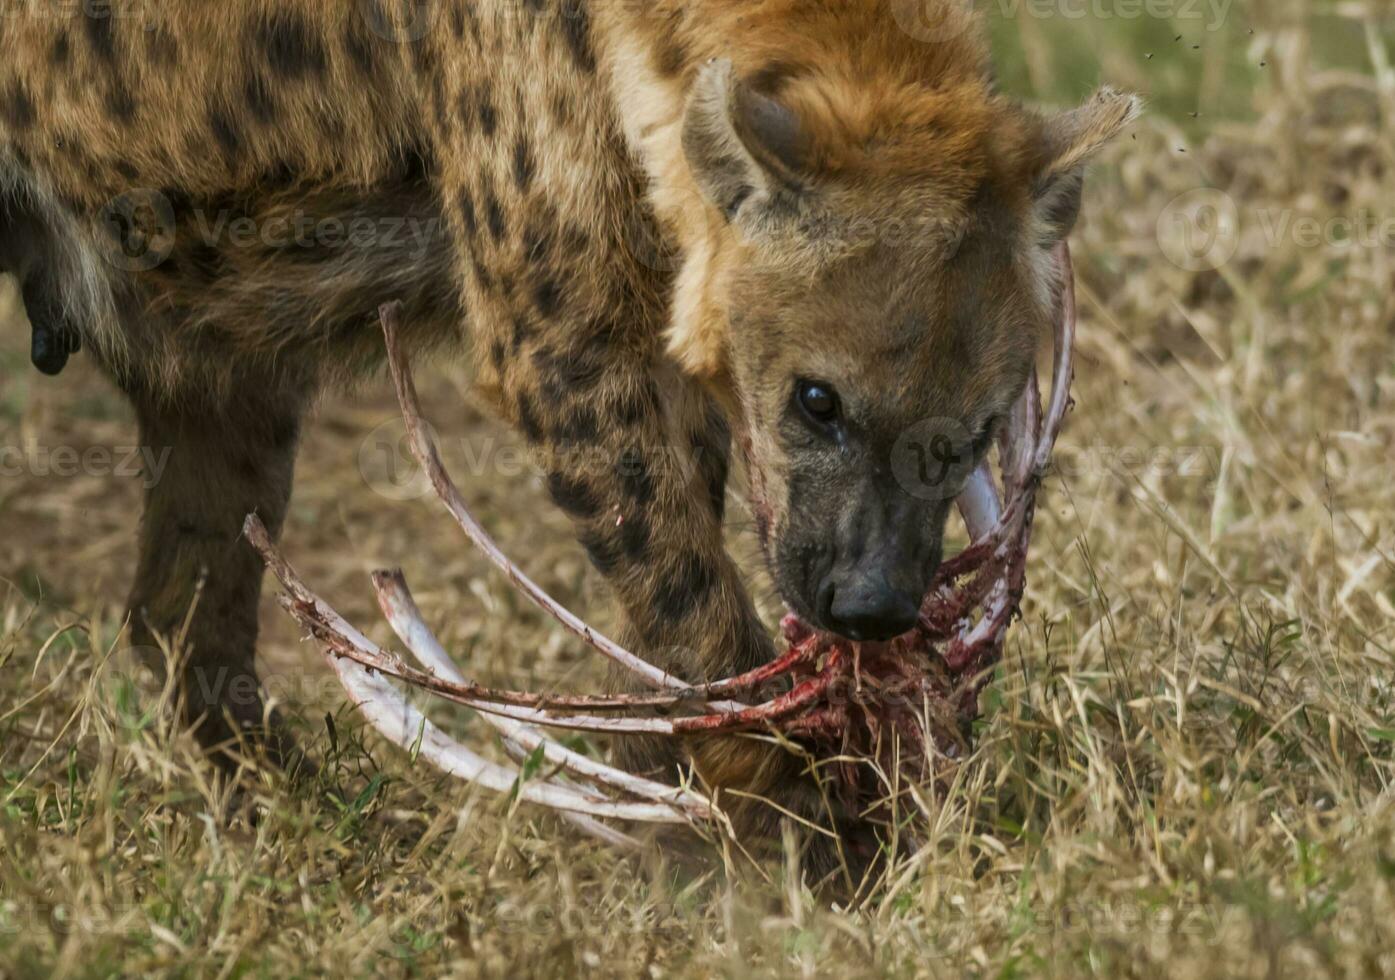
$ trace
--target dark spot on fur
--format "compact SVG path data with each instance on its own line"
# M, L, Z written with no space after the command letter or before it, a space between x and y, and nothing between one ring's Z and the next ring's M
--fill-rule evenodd
M320 40L310 29L300 15L290 10L283 9L277 11L256 27L256 38L273 72L282 77L293 80L324 73L327 67L326 52Z
M429 34L407 45L413 65L420 76L436 78L440 77L438 52L435 46L430 42L431 38ZM429 6L422 3L423 7Z
M497 111L490 93L482 87L478 92L476 109L481 130L486 137L492 137L497 129Z
M646 506L653 501L655 494L654 481L642 452L636 448L631 448L624 451L616 467L616 473L620 480L622 490L628 499L636 505L642 507Z
M432 120L440 123L447 120L446 105L446 99L443 76L441 72L434 70L430 72L432 100Z
M217 279L223 274L225 267L224 258L217 247L207 242L201 241L192 246L187 253L188 265L192 272L205 282L211 282Z
M135 181L139 179L139 170L133 165L127 161L123 160L117 162L115 166L116 172L124 179L130 181Z
M507 267L496 270L499 290L500 294L511 301L514 297L516 292L514 277Z
M717 576L711 565L698 555L689 554L682 559L677 567L660 584L654 595L654 608L656 615L664 622L677 622L686 618L698 609L716 584Z
M596 530L588 529L579 535L578 538L593 566L605 576L609 576L619 567L621 558L619 544L610 533L608 529Z
M134 119L136 104L128 87L119 79L113 82L108 92L106 100L107 106L113 117L122 123L129 123Z
M546 7L546 0L524 0L525 8L531 13L536 15L544 11Z
M393 171L397 178L405 183L425 182L431 174L433 165L430 151L419 145L412 145L399 152L395 160Z
M587 73L594 72L596 65L594 55L591 48L589 10L584 3L567 2L561 10L562 29L568 45L579 67Z
M517 414L519 422L519 426L528 442L534 444L542 443L544 437L544 433L541 425L536 416L531 400L526 393L519 392L517 399Z
M534 170L534 163L531 148L526 136L519 136L515 144L513 159L513 169L515 181L520 190L526 190L532 181Z
M352 18L346 30L344 45L351 61L361 74L372 75L377 67L372 39L367 35L360 18Z
M650 529L648 519L642 511L625 515L619 529L620 545L626 557L632 561L638 561L644 558L650 544Z
M185 214L193 208L193 200L187 191L171 186L160 187L160 193L170 204L176 215Z
M551 249L552 237L549 231L537 222L529 224L525 229L523 236L524 259L530 265L539 265L547 262Z
M462 218L468 238L472 239L478 234L478 219L473 199L467 189L462 189L460 193L460 200L459 205Z
M316 125L327 138L332 145L339 145L345 138L345 123L342 115L337 111L337 107L320 102L316 102L312 109Z
M511 344L513 352L517 354L526 340L531 336L532 329L523 314L515 313L512 319L512 327Z
M687 59L687 53L681 42L671 35L660 35L658 41L658 48L656 52L656 66L661 75L667 78L673 78L681 72Z
M573 106L570 93L559 88L553 92L549 102L549 107L554 123L560 127L565 127L570 124L573 113Z
M594 490L578 478L571 477L559 472L553 472L548 476L547 484L549 493L554 502L566 513L573 518L584 519L594 518L600 512L601 504Z
M264 76L258 71L254 71L247 80L244 86L244 98L249 111L256 120L263 124L270 124L275 118L275 104L272 89Z
M497 370L502 370L505 358L506 349L505 342L501 339L497 338L491 341L490 348L490 354L491 362Z
M533 357L534 365L541 379L544 392L551 401L558 402L575 394L587 392L600 383L610 363L607 358L586 347L574 348L556 354L545 349L538 350Z
M464 34L464 12L459 1L452 5L450 12L450 24L452 35L457 39L463 38Z
M468 85L464 85L457 98L457 119L462 130L469 130L474 124L476 113L476 102L473 89Z
M209 119L210 129L215 140L221 148L226 159L231 163L238 159L242 146L242 137L234 122L226 113L219 109L210 110Z
M599 426L594 411L585 405L573 407L564 413L561 420L553 430L553 443L566 447L578 447L592 445L599 439Z
M565 235L567 248L578 254L585 253L591 248L591 238L586 229L576 222L569 222Z
M614 320L607 317L591 317L579 334L582 340L584 354L589 358L608 360L612 357L617 340L620 335L620 328Z
M13 131L23 131L29 129L36 121L36 111L32 98L18 81L11 83L0 102L0 113Z
M703 478L709 502L715 515L720 522L724 516L730 454L730 430L725 420L713 409L709 413L707 431L693 434L692 443L699 472Z
M477 255L472 252L471 257L472 267L478 283L481 289L487 292L494 290L495 286L495 281L488 268L482 263Z
M647 383L638 388L628 388L622 391L611 406L613 417L623 426L633 426L654 415L657 397L652 385Z
M785 81L797 72L795 66L788 62L775 60L766 63L758 69L749 79L749 83L756 91L770 95L776 95Z
M82 8L85 35L95 54L102 60L111 64L115 58L115 25L113 13L107 0L89 0Z
M486 183L484 189L486 216L488 226L492 239L497 242L502 241L506 232L505 217L501 206L491 184Z
M170 32L163 28L158 28L147 33L146 38L147 48L151 58L159 65L166 67L172 66L178 60L178 42Z
M50 63L56 67L62 67L67 65L71 56L71 44L69 35L66 30L62 30L56 36L50 48Z
M544 274L534 286L533 295L534 302L540 316L546 319L554 317L560 308L562 295L561 288L555 279Z

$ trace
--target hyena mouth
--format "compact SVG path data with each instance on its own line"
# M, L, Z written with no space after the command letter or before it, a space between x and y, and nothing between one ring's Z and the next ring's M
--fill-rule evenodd
M692 738L772 731L807 746L818 757L835 761L836 788L844 804L873 819L899 782L887 773L941 781L969 749L969 724L977 717L979 693L1000 656L1005 634L1023 595L1035 497L1068 408L1073 362L1075 312L1069 252L1063 244L1057 253L1064 284L1055 334L1055 358L1050 396L1044 410L1034 374L999 440L998 462L1002 491L988 462L975 471L959 504L973 544L941 565L913 632L891 641L856 643L816 631L791 615L782 624L788 650L772 662L734 678L691 685L617 645L563 607L509 560L472 514L447 474L422 419L414 386L402 353L395 308L382 311L389 358L413 453L462 530L526 597L600 654L633 673L653 694L561 695L491 689L467 681L423 620L400 573L375 573L372 581L389 624L417 662L415 666L375 645L308 588L276 550L256 516L247 518L245 533L285 589L281 604L316 636L352 699L385 737L461 779L561 811L588 832L616 845L639 846L636 840L605 821L706 824L721 831L731 826L715 800L691 787L661 784L580 754L543 734L547 728L625 736ZM555 769L551 778L527 778L515 767L493 763L431 724L387 678L480 712L494 726L515 759L545 759Z

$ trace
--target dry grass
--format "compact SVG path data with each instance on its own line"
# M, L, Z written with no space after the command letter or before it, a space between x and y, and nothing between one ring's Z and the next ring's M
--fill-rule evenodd
M333 973L912 974L1368 975L1395 972L1389 927L1395 915L1395 269L1395 23L1384 4L1363 25L1360 4L1262 4L1235 3L1216 32L1194 21L1009 19L1001 25L1007 82L1030 94L1081 94L1094 72L1149 93L1155 111L1095 174L1076 248L1084 323L1077 403L1039 522L1028 600L978 733L978 749L923 850L860 908L830 909L803 891L787 866L739 880L664 856L622 861L543 815L435 778L358 730L310 649L269 600L264 611L264 672L294 705L326 770L316 785L288 788L271 772L231 822L220 818L227 798L124 663L118 629L140 483L92 460L76 476L44 471L37 452L0 490L0 975L146 973L268 974ZM394 416L385 383L323 405L303 455L286 548L308 578L360 624L378 621L363 573L379 564L404 563L430 621L485 679L588 686L598 673L455 539L433 506L384 500L377 428ZM512 437L459 405L468 384L459 369L422 375L428 407L463 485L492 527L547 587L606 624L605 595L528 472L515 472ZM82 362L52 383L27 370L22 326L11 319L0 335L0 446L39 449L130 446L135 428L119 397ZM1239 251L1217 270L1183 272L1164 257L1175 197L1203 185L1227 189L1240 211ZM1389 221L1381 241L1309 238L1284 216Z

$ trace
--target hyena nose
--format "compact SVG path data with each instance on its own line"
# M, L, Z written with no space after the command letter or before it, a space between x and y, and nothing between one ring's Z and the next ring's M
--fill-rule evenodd
M920 611L916 598L904 591L893 587L881 576L865 576L840 583L826 582L820 592L819 612L824 628L854 641L871 641L888 640L906 633L915 626Z

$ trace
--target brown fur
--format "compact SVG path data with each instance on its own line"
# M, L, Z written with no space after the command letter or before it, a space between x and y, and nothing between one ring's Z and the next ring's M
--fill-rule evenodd
M181 624L201 575L207 579L190 627L189 700L210 742L259 720L261 700L231 698L216 672L250 676L260 569L236 533L244 513L257 509L274 531L285 511L299 418L320 384L356 375L377 361L372 312L384 300L404 298L418 348L465 342L500 412L550 455L549 488L624 609L629 643L694 681L735 672L768 659L772 646L721 540L727 444L741 447L778 582L802 613L809 595L790 570L809 558L809 509L884 491L890 477L867 454L916 419L939 413L984 426L1016 397L1052 286L1041 246L1069 229L1051 216L1078 191L1078 166L1137 111L1133 100L1111 95L1053 124L994 94L976 29L932 45L906 34L880 0L528 0L434 4L264 0L215 5L175 0L141 7L140 21L75 13L5 19L0 31L0 261L21 275L35 328L81 338L137 402L145 442L175 447L172 470L149 495L131 607L138 638ZM257 228L296 213L322 217L435 221L439 233L424 254L372 241L328 247L204 240L212 216L249 217ZM695 746L693 760L704 779L816 812L817 795L792 757L749 740ZM793 428L785 408L792 376L838 378L870 439L839 463ZM887 228L909 215L935 219L909 246L887 244ZM657 750L637 758L671 775L677 758ZM149 267L119 256L155 249L165 258ZM929 568L937 530L913 544ZM130 213L154 200L154 230ZM945 505L915 515L942 525Z

